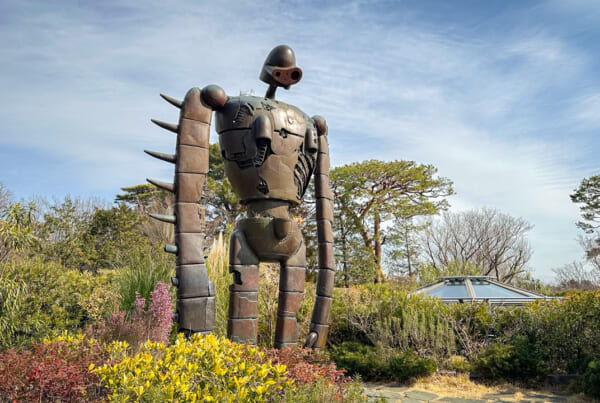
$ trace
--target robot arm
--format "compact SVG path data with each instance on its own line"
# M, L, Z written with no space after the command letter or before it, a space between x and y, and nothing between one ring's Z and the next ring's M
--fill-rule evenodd
M175 164L175 179L173 184L147 179L150 183L175 194L175 216L151 215L154 219L175 224L175 245L167 245L164 251L176 254L176 277L171 278L173 285L177 287L177 312L174 317L178 324L178 331L190 335L194 333L209 333L215 328L215 308L214 285L209 279L204 260L203 243L205 235L204 216L204 207L201 202L209 166L209 139L212 110L225 103L227 98L223 90L216 86L208 86L203 89L193 88L188 91L183 102L161 95L167 101L180 109L179 125L152 120L157 125L177 134L176 147L176 154L172 155L146 151L150 155Z
M317 116L313 117L318 136L318 151L315 172L315 189L317 224L319 269L316 290L316 299L308 337L304 347L319 348L325 347L328 331L333 292L335 268L333 248L333 233L332 229L333 215L333 196L329 184L329 171L330 167L329 150L327 139L327 126L324 118Z

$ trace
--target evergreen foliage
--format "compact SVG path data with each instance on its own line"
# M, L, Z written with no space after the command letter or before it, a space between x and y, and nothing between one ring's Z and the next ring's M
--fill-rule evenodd
M528 380L534 380L541 381L548 372L549 368L543 360L539 349L535 342L532 342L523 336L519 336L512 340L512 344L493 344L487 347L480 355L475 362L473 369L478 374L493 379Z
M596 398L600 398L600 359L590 362L584 376L584 390L586 394L592 397Z
M351 243L353 238L359 239L366 254L359 253L371 260L371 265L363 269L374 269L370 274L375 283L385 281L382 263L383 246L394 239L398 240L399 235L394 225L386 225L397 219L407 219L417 216L429 216L447 208L448 203L445 197L453 194L452 182L444 177L437 177L437 169L431 165L423 165L410 161L401 160L389 162L370 160L359 163L355 163L332 169L330 175L333 192L335 196L335 209L338 213L335 224L340 234L338 246L342 251L342 258L347 258L346 253L356 247L356 243ZM355 236L349 238L350 233Z
M583 221L578 222L576 225L588 233L593 233L595 229L600 228L600 174L583 179L579 187L570 195L572 202L582 204L580 207L581 214Z

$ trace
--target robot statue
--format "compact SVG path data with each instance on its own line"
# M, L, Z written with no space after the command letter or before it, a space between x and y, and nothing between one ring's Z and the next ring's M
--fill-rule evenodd
M334 276L332 192L329 187L329 162L326 121L320 116L309 117L296 107L276 100L275 94L278 87L289 88L301 80L302 70L296 66L294 51L289 47L282 45L274 48L267 56L259 78L269 85L265 97L246 96L228 97L223 89L215 85L191 89L182 102L161 94L164 99L181 110L178 125L152 120L160 127L177 133L176 155L145 151L150 155L175 164L175 179L173 184L149 179L150 183L175 194L174 216L152 215L156 219L175 224L175 245L167 245L164 250L177 255L176 277L172 278L173 285L177 287L177 312L175 316L179 331L186 334L211 332L215 326L214 286L208 277L203 254L204 224L203 192L209 165L209 134L212 114L215 110L217 132L227 178L247 211L246 216L238 219L230 240L229 270L233 275L233 283L230 287L228 337L235 342L256 344L257 334L259 262L279 262L280 275L275 348L298 344L296 315L304 296L306 247L297 222L290 217L290 208L300 203L314 172L318 239L319 271L317 281L317 294L306 347L321 348L325 346L331 306Z

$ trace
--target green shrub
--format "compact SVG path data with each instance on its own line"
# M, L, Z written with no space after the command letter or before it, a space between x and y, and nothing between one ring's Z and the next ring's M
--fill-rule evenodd
M512 374L512 363L514 356L514 348L512 345L500 344L492 344L485 349L474 363L474 371L480 375L491 378L497 378L504 377L508 374Z
M338 367L346 370L349 375L360 375L363 379L372 380L390 377L389 366L385 359L380 355L375 347L366 346L355 342L345 342L340 345L332 347L331 356Z
M588 395L595 398L600 398L600 360L594 360L589 363L584 375L584 392Z
M600 356L600 307L600 291L577 292L564 300L556 300L545 302L537 302L529 306L532 317L531 329L527 329L527 333L534 335L541 352L549 366L558 373L565 373L580 366L582 358L587 355L596 357Z
M292 402L347 401L351 402L360 401L362 395L359 382L352 382L351 378L344 375L345 371L337 368L328 355L322 350L305 349L295 346L278 350L274 349L265 351L265 357L274 364L285 365L288 371L288 379L294 382L295 389L287 391L284 401ZM358 395L356 390L358 386Z
M455 334L456 346L455 353L468 357L476 356L487 344L492 336L496 335L495 323L496 315L496 311L487 304L453 304L448 307L449 313L448 320Z
M25 331L30 332L32 329L30 323L22 323L21 312L25 303L27 288L26 284L22 280L7 277L0 275L0 351L8 347L12 346L15 335L18 331Z
M467 373L471 372L471 365L465 357L456 355L450 357L446 364L448 369L463 373Z
M428 376L433 374L437 369L437 363L432 359L424 359L417 356L414 351L409 350L399 353L389 350L364 345L354 342L345 342L340 345L331 347L331 356L338 367L346 370L349 375L358 375L367 380L390 379L395 379L399 381L405 381L411 378Z
M92 314L81 301L88 301L96 288L110 287L111 280L110 276L70 270L55 262L45 262L38 258L11 261L3 266L0 275L2 284L8 285L0 294L11 294L10 301L3 301L0 305L3 317L10 318L10 323L0 320L2 334L0 338L0 351L9 348L27 346L46 337L61 333L65 330L72 331L82 330L92 319Z
M370 344L380 346L384 349L397 350L415 350L417 355L434 357L440 359L449 356L455 349L454 332L448 319L449 309L438 299L424 297L420 295L411 295L390 284L376 284L349 288L336 293L333 305L332 340L343 338L335 332L342 331L366 336ZM355 329L348 329L348 324L352 324Z
M527 380L539 380L548 372L548 368L542 358L537 346L524 337L516 337L512 344L493 344L489 346L483 351L475 362L474 367L474 371L478 374L492 379Z
M345 403L354 403L365 402L366 398L363 396L361 383L357 380L345 386L340 390L336 385L329 383L320 377L315 382L288 389L282 401L292 403L301 403L330 402L341 401ZM276 397L273 401L280 401Z
M587 369L589 364L594 358L594 357L588 354L582 352L575 357L570 360L567 369L567 374L584 374Z
M416 354L411 350L407 350L391 360L389 363L389 371L392 376L399 381L403 382L412 378L432 376L437 370L437 365L435 361L431 359L422 359L416 356Z
M591 357L600 357L600 295L600 291L577 292L565 299L533 302L521 307L491 306L487 304L457 304L445 306L438 300L416 296L411 296L390 284L351 287L335 291L329 341L333 345L348 341L380 346L384 349L400 351L413 350L421 357L433 358L440 364L444 363L450 355L460 355L472 361L491 344L520 345L519 338L523 336L530 340L530 350L535 352L537 361L543 361L556 374L580 374L584 372Z

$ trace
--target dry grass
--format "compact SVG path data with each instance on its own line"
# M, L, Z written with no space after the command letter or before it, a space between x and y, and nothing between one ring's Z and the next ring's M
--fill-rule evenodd
M472 382L467 375L445 376L447 375L434 375L433 377L419 379L410 387L412 388L433 393L441 397L454 397L476 399L484 399L483 396L490 394L513 394L512 398L506 397L501 400L511 402L527 401L526 395L552 395L556 393L556 390L548 389L526 389L513 384L507 383L496 385L488 385ZM565 403L589 402L593 402L594 400L587 398L582 394L568 396L562 395L565 399Z
M448 396L464 398L471 398L475 399L480 398L484 395L488 394L509 393L518 393L522 392L520 388L510 384L497 386L489 386L472 382L467 375L446 376L444 375L435 375L431 377L418 379L412 386L420 390L424 390L442 396Z

